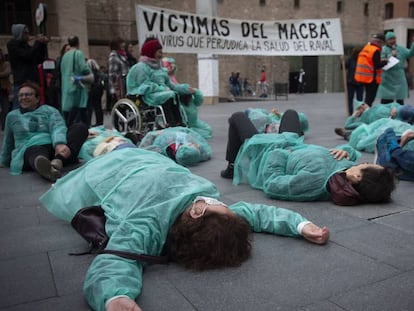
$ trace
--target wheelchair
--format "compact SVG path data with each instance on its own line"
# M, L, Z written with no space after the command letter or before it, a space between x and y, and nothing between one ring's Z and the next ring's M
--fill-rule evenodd
M117 101L114 105L111 112L111 122L113 127L118 131L124 135L129 132L138 132L144 135L150 131L167 128L167 120L162 105L158 106L149 106L138 96L127 96L127 98L123 98ZM179 109L183 124L188 125L187 117L185 111L179 103Z

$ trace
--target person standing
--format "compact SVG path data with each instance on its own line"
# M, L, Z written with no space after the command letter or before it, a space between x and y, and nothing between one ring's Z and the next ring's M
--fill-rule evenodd
M395 101L402 105L404 104L404 100L408 98L408 85L405 73L405 67L408 59L414 55L414 42L412 42L410 49L404 47L396 44L396 37L395 33L390 31L385 34L386 45L382 46L381 57L383 59L388 59L391 57L397 58L399 62L387 70L383 70L381 83L378 89L378 97L381 98L381 103L386 104Z
M137 59L134 55L134 46L132 42L129 42L127 45L126 56L127 54L127 59L129 67L131 67L137 63Z
M103 74L100 70L100 67L96 60L92 59L88 59L87 64L91 69L94 76L94 82L90 86L88 98L88 125L90 125L93 112L95 113L95 123L92 127L103 125L102 97L104 88L104 79Z
M262 90L262 94L259 96L262 98L266 98L268 97L267 92L267 86L268 86L267 82L266 71L264 65L261 71L261 75L260 80L259 82Z
M24 82L28 80L39 83L39 74L37 69L37 65L43 62L47 57L47 44L49 40L48 38L41 34L40 34L35 37L29 37L29 30L27 26L23 24L13 24L11 30L13 38L7 43L7 48L13 76L13 109L17 109L19 107L19 103L17 94L20 87ZM34 39L33 45L28 44Z
M129 66L127 54L125 50L125 42L122 38L118 37L111 41L110 46L111 51L109 55L108 64L108 75L109 97L109 106L108 108L112 109L113 105L120 99L126 97L126 77L129 70Z
M363 84L365 91L365 98L364 102L371 107L375 99L377 92L378 87L381 82L382 67L386 65L388 61L381 61L381 48L384 44L385 38L383 34L379 33L372 36L370 42L363 47L361 51L358 55L355 73L355 81Z
M9 97L11 94L11 86L9 78L11 71L10 63L6 59L3 53L2 49L0 49L0 119L1 129L4 130L5 124L5 119L7 114L9 110Z
M87 115L88 89L85 83L93 83L93 75L90 68L86 63L83 52L79 48L79 38L73 35L68 38L68 42L70 49L63 55L61 63L62 100L62 110L67 127L72 124L79 118L81 122L88 124Z
M348 108L349 116L353 114L354 98L356 95L356 100L361 103L363 99L363 94L364 90L363 85L355 80L355 73L358 55L361 50L362 49L355 46L352 50L350 55L345 64L347 81L347 87L348 95L347 93L348 103Z
M299 72L297 77L298 83L297 95L298 94L304 94L305 82L305 72L303 68L301 68Z

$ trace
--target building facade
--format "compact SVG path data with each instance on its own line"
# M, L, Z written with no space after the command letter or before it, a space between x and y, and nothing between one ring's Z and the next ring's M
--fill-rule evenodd
M77 0L70 1L60 0L0 0L0 46L4 51L7 42L10 38L10 25L14 23L27 23L35 34L39 31L35 22L34 13L40 2L47 4L48 17L46 25L47 33L51 38L49 46L49 56L53 58L58 57L60 48L71 33L80 36L81 48L87 57L95 58L101 65L106 66L109 50L108 43L113 38L118 36L137 44L137 26L135 18L135 4L149 5L196 13L196 0L183 1L173 0ZM261 20L310 19L321 18L340 18L345 52L353 46L365 44L371 35L384 29L385 9L386 5L383 1L367 0L328 0L324 1L316 0L215 0L217 16L238 19ZM232 71L240 72L241 77L247 77L253 84L259 79L261 67L265 66L267 70L267 77L270 84L290 82L292 92L295 88L294 75L303 67L307 76L307 92L334 92L344 90L339 56L274 57L236 56L218 56L219 64L219 95L223 97L228 96L228 78ZM198 64L197 55L187 54L173 54L168 56L175 57L179 68L177 75L179 81L188 82L197 87L198 83ZM385 29L400 30L389 20L385 20ZM406 16L404 21L407 25L407 29L413 29L409 23L414 21L411 17ZM139 49L136 45L135 56L139 56ZM399 9L396 3L394 9L395 14ZM394 1L395 3L409 1Z

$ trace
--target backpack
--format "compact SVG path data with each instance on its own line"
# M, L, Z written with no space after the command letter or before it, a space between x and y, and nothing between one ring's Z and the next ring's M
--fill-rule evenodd
M121 257L138 261L143 261L152 264L168 264L168 256L156 256L143 254L139 254L122 251L105 249L109 239L106 233L105 228L106 218L103 210L101 206L89 206L81 209L76 213L71 222L72 227L90 244L90 250L82 253L70 253L70 255L98 254L113 254Z

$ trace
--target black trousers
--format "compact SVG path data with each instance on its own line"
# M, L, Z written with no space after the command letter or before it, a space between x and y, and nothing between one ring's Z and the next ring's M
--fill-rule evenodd
M171 127L182 125L182 119L179 107L179 103L175 104L173 99L169 99L169 100L162 104L162 108L163 108L167 123Z
M391 99L381 99L381 104L387 104L391 103L395 101L401 105L404 105L404 100L402 99L393 100Z
M365 84L365 103L371 106L375 99L377 92L378 86L379 86L375 81L369 84Z
M41 154L49 159L61 159L64 165L76 163L78 162L78 155L83 144L86 140L88 136L88 129L86 125L82 123L76 123L68 128L67 135L67 145L70 149L71 153L70 157L66 159L59 155L55 156L55 151L52 144L40 145L35 145L27 148L24 154L24 159L23 170L27 171L35 169L34 164L35 158Z
M246 139L250 138L254 135L259 133L246 114L243 112L236 112L228 119L229 125L228 135L228 139L226 153L226 160L231 163L234 163L238 153L239 149Z

